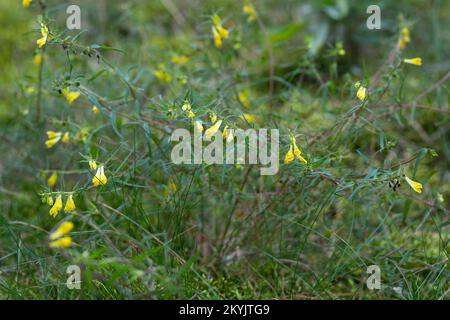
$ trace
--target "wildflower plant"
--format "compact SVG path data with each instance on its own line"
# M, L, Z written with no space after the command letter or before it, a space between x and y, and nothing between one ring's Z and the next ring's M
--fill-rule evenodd
M448 33L437 33L433 47L422 29L428 20L406 1L388 3L382 17L391 21L383 31L365 30L365 4L348 1L349 11L326 0L315 3L209 0L196 7L191 1L100 1L102 16L96 15L97 3L81 1L85 30L66 30L64 1L18 1L15 8L0 7L10 14L17 14L20 24L3 27L16 36L3 38L12 48L4 74L5 89L0 118L3 157L0 161L0 206L3 211L0 229L0 258L7 267L0 270L0 298L208 298L400 298L394 288L403 286L402 299L445 298L448 293L448 188L449 72L441 69L448 54L438 41L450 40ZM260 163L249 163L251 151L236 163L174 163L170 157L175 144L170 135L179 128L200 136L203 143L216 140L229 145L237 143L236 130L279 130L279 172L273 176L259 175ZM60 287L62 266L83 264L83 290L77 292ZM367 265L379 264L385 282L381 291L367 291L364 278ZM424 3L433 13L450 9L448 4ZM252 136L245 136L243 145L250 149ZM10 57L20 55L20 63Z

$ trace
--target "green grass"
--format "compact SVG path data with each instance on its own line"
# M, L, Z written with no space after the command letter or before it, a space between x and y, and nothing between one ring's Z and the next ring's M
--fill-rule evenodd
M249 24L239 2L222 0L194 1L80 1L83 32L65 30L66 4L56 1L35 1L25 10L19 1L0 4L0 82L0 299L426 299L449 299L449 141L450 63L448 1L380 1L383 28L377 32L366 29L368 1L298 1L254 1L258 19ZM169 157L174 144L169 140L172 129L193 127L181 108L186 98L205 127L211 126L208 114L212 111L232 128L278 128L280 132L280 172L274 176L260 176L258 165L174 165ZM51 217L41 195L61 192L75 192L76 211ZM74 222L70 249L49 249L48 233L64 219ZM42 66L33 65L33 55L39 51L35 42L40 36L37 20L42 14L54 37L46 46ZM214 48L211 35L211 16L218 13L231 33L221 49ZM308 164L282 164L291 134L295 135ZM92 158L105 165L108 185L92 189L92 176L87 161ZM82 290L68 290L66 268L76 263L82 270ZM47 130L70 132L71 142L46 149L45 142ZM382 290L368 290L366 267L376 264L381 268ZM411 29L411 43L402 51L395 50L401 28L405 26ZM68 84L82 96L70 106L58 90ZM364 103L355 98L357 80L372 89ZM153 75L161 63L173 79L170 83L161 82ZM423 183L423 193L417 194L408 185L401 174ZM172 54L189 55L189 62L181 66L170 63ZM423 67L401 64L402 58L423 57ZM52 190L45 181L52 172L58 172L58 182ZM249 108L238 98L239 92L248 95ZM252 124L241 118L244 112L256 117ZM401 184L395 191L388 184L398 178ZM95 116L90 110L95 104L101 112ZM341 43L346 55L337 55ZM169 180L176 184L177 191L171 190Z

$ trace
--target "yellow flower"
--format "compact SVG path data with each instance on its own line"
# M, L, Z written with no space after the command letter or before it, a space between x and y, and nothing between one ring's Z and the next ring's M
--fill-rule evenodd
M213 26L217 26L221 23L221 19L218 15L214 14L216 15L213 15L211 19L212 19Z
M54 240L62 237L69 233L72 229L73 229L74 225L73 223L69 221L64 221L66 222L62 222L56 229L56 230L51 233L49 237L50 240Z
M286 155L284 163L287 164L293 161L296 156L298 160L304 164L307 164L307 160L302 157L301 154L302 154L300 149L298 148L295 137L292 134L290 137L290 146L289 150Z
M235 136L231 133L228 133L228 127L227 124L224 128L222 135L223 139L225 139L227 143L231 143L233 141L234 137Z
M42 48L46 43L48 39L48 37L49 31L47 26L41 23L41 33L42 37L36 41L37 44L39 48Z
M61 132L47 131L47 135L48 139L45 143L48 149L52 148L61 138L62 137L62 133Z
M66 236L64 237L50 242L49 245L52 248L67 248L71 246L72 242L72 238L70 236Z
M206 130L204 134L205 139L211 139L211 137L215 134L216 134L219 129L221 124L222 124L222 120L218 120L215 124Z
M56 185L58 178L58 177L56 172L55 172L47 179L47 183L50 188L52 188Z
M193 118L195 117L195 113L192 110L192 108L189 102L187 101L186 100L182 106L182 109L186 114L188 118Z
M248 4L246 5L244 5L243 10L244 13L248 15L247 20L249 23L255 20L256 20L257 16L256 12L253 6Z
M24 8L28 8L30 5L32 1L33 0L22 0L22 4Z
M224 39L228 39L229 35L229 31L220 25L219 25L217 26L216 27L216 28L220 36Z
M94 171L95 170L97 169L97 165L95 160L90 160L89 163L90 170Z
M243 120L248 122L249 123L253 123L255 121L255 117L254 116L247 113L243 113L243 114L240 118Z
M215 47L220 49L222 46L222 39L220 35L214 26L213 28L212 26L213 34L213 39Z
M422 64L422 59L419 57L415 57L417 58L405 59L404 58L404 63L410 64L418 66L421 66Z
M240 102L241 102L244 107L248 108L250 105L250 100L249 102L248 97L246 93L242 92L241 91L238 95L238 98Z
M215 44L216 48L221 48L222 46L222 39L227 39L229 36L229 31L221 25L221 20L219 16L215 14L212 18L213 25L212 27L214 46Z
M171 178L168 183L168 186L171 192L173 192L173 193L177 191L177 186Z
M61 133L60 132L48 131L46 132L48 139L52 139L56 137L61 136Z
M158 69L154 71L154 76L159 80L163 82L170 83L172 79L170 75L165 70L164 66L161 63L158 67Z
M67 88L64 88L62 92L63 92L64 97L65 97L69 104L71 104L79 98L80 94L80 92L77 92L71 91Z
M93 107L92 105L92 110L91 108L92 113L97 114L99 113L99 111L98 107L94 105Z
M343 50L342 48L338 50L338 55L343 56L347 53L346 52L344 48Z
M43 58L42 54L38 53L40 54L36 54L33 59L33 63L36 65L40 65L42 63L43 59Z
M365 87L364 86L360 86L358 90L356 95L359 100L363 101L365 100L367 96L366 91L367 91Z
M70 139L70 135L69 132L68 132L64 133L64 134L61 140L64 144L67 144L68 143Z
M195 121L194 124L194 130L199 133L202 133L204 129L202 123L199 121Z
M60 195L58 195L52 207L49 212L52 217L55 218L58 214L60 210L61 210L63 206L62 201L62 196Z
M295 158L293 151L293 149L292 145L290 145L289 149L285 156L284 163L287 164L293 161Z
M171 61L173 64L182 65L187 63L188 61L189 63L189 58L185 55L174 55L171 59Z
M209 118L210 116L211 123L215 123L217 120L217 115L212 111L209 112Z
M413 180L412 180L405 175L405 178L407 182L416 193L422 193L422 184Z
M107 178L104 172L104 166L99 166L99 167L95 175L92 180L93 186L96 187L100 184L102 185L106 185L107 183Z
M47 196L46 201L49 206L52 206L54 202L53 203L53 198L51 196Z
M401 31L398 45L400 49L402 49L406 48L407 43L411 42L410 41L410 32L408 28L407 27L403 27Z
M66 204L64 208L64 212L68 213L76 209L76 208L75 204L73 200L73 196L74 195L70 194L67 199Z

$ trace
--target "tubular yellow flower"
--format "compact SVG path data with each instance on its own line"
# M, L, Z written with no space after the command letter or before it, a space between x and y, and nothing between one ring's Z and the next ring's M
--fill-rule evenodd
M70 135L69 132L68 132L64 133L64 134L61 140L64 144L67 144L68 143L70 139Z
M33 59L33 63L36 65L40 65L42 63L43 59L43 58L42 54L38 53L40 54L36 54Z
M216 134L220 127L222 123L222 120L218 120L215 124L206 130L204 134L205 139L211 139L211 137L215 134Z
M76 209L76 207L73 199L73 195L71 194L70 194L67 199L66 204L64 208L64 212L68 213Z
M405 178L407 182L413 190L417 193L422 193L422 184L413 180L412 180L405 175Z
M92 113L97 114L99 113L99 111L98 107L94 105L93 107L92 105L92 110L91 108Z
M301 156L301 152L299 148L298 148L296 144L294 144L293 147L294 151L294 155L299 159L299 161L305 164L307 164L307 160L305 159Z
M291 144L289 148L289 149L285 156L284 163L284 164L288 164L294 160L295 158L293 151L293 148Z
M58 214L60 210L61 210L63 206L62 201L62 196L60 195L58 195L52 207L49 212L52 217L55 218Z
M52 188L56 185L58 178L58 177L56 172L54 172L47 180L47 185L51 188Z
M48 139L52 139L57 137L60 136L61 136L61 132L48 131L46 132Z
M49 206L52 206L54 202L52 196L47 196L46 201Z
M61 132L47 131L47 135L48 139L45 143L48 149L52 148L61 138L62 137L62 133Z
M244 13L248 15L247 20L249 23L255 20L256 20L257 16L256 12L253 6L248 4L246 5L244 5L243 10Z
M77 92L71 91L67 88L64 88L62 91L64 96L68 102L70 104L71 104L79 98L80 94L80 92Z
M421 66L422 64L422 59L419 57L415 57L417 58L405 59L404 58L404 63L410 64L418 66Z
M50 242L49 245L52 248L67 248L71 246L72 242L72 240L70 236L66 236L64 237Z
M22 4L24 8L28 8L30 5L32 1L33 0L22 0Z
M48 35L49 31L47 26L41 23L41 33L42 37L36 41L37 44L39 48L42 48L46 43L48 39Z
M182 65L187 63L188 61L189 63L189 58L185 55L174 55L171 59L171 61L173 64Z
M95 160L90 160L89 163L90 170L94 171L95 170L97 169L97 165Z
M62 237L69 233L72 229L73 229L74 225L73 223L69 221L64 221L66 222L62 222L56 229L56 230L51 233L49 237L50 240L54 240Z
M219 49L222 47L222 38L219 33L214 26L213 28L212 26L213 35L213 39L215 47Z
M358 90L356 95L359 100L363 101L365 100L367 96L366 91L367 91L365 87L364 86L360 86Z
M95 175L92 180L93 186L96 187L101 184L102 185L106 185L107 183L107 178L104 172L104 166L99 166L99 167Z

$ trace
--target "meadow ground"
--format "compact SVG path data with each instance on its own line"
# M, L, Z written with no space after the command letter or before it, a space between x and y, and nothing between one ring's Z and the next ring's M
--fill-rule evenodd
M379 1L320 0L310 1L147 0L112 1L0 0L0 299L449 299L450 94L450 2L417 0ZM229 129L279 129L279 172L274 175L261 175L259 164L175 164L170 156L175 144L169 137L176 128L222 134ZM381 9L381 29L369 30L367 7L376 4ZM66 12L71 3L79 6L81 29L67 30L67 20L76 25L77 10ZM80 267L80 290L66 285ZM368 289L375 279L379 270L380 288ZM374 265L374 274L366 273Z

